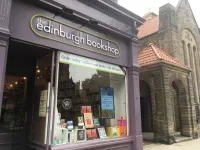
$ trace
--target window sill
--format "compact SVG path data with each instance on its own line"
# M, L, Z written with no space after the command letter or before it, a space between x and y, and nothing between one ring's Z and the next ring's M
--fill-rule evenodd
M126 137L122 137L106 139L101 139L90 141L80 143L66 144L56 146L52 146L51 149L52 150L64 150L69 149L78 150L82 150L94 148L98 148L103 147L110 146L118 144L122 144L129 143L133 142L133 138L132 136L128 136Z

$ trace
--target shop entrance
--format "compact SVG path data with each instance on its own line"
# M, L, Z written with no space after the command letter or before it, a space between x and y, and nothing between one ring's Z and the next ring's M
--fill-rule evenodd
M45 147L46 134L47 118L46 112L47 108L48 99L48 88L51 78L52 50L37 46L28 44L13 40L11 40L9 45L5 78L5 82L4 87L2 105L1 109L0 128L0 149L7 150L22 150L33 149L35 148L28 147L29 143L35 143L41 147Z

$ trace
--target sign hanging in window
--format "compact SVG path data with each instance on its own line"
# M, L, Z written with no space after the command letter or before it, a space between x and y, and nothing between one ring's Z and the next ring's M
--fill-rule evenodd
M61 52L60 53L60 63L71 64L82 66L94 69L99 70L106 72L113 73L121 75L124 75L124 73L119 66L107 63L106 63L99 61L91 59L84 57L79 56L67 53Z

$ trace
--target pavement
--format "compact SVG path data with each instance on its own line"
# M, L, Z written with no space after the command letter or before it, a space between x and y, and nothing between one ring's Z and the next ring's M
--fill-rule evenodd
M147 142L145 140L143 150L200 150L200 139L196 139L198 140L193 140L180 143L178 143L171 145L166 145L157 143Z

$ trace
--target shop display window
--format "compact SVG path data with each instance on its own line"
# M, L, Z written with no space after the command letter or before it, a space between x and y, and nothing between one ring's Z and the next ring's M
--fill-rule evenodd
M54 126L53 145L66 144L81 142L85 142L93 140L113 138L127 136L128 124L127 110L126 85L126 77L123 69L118 66L87 58L66 53L60 53L59 74L58 78L57 101L57 106L55 106Z

